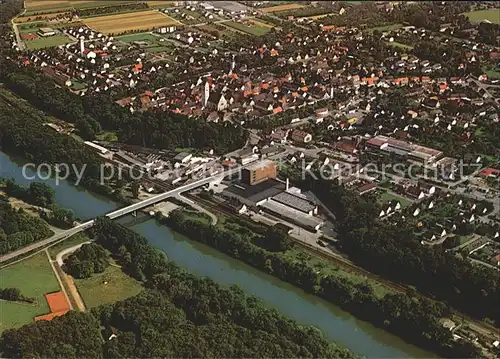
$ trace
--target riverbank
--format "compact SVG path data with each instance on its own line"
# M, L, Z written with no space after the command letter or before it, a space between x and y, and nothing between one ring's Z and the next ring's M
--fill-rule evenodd
M433 354L406 343L399 338L354 317L328 302L260 271L207 246L174 233L169 229L152 221L147 221L134 226L133 230L147 238L148 242L167 253L168 257L183 268L194 274L208 277L223 285L239 285L246 293L254 295L265 301L266 305L273 308L303 324L313 325L322 331L328 339L336 342L367 358L401 358L405 357L418 358L433 357ZM59 206L72 209L76 216L85 220L107 213L117 208L118 204L104 197L90 193L72 185L67 181L63 181L57 185L52 178L44 181L56 190L56 201ZM30 183L23 177L21 172L22 162L15 163L10 157L0 152L0 176L14 177L17 183L26 185ZM118 221L130 223L130 216Z

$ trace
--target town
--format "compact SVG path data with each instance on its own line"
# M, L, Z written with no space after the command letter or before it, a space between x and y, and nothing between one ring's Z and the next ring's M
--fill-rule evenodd
M146 267L130 269L134 259L123 260L127 245L106 247L114 228L98 216L104 215L133 229L154 220L181 234L316 295L420 348L448 357L471 356L493 358L500 354L498 298L500 271L500 10L498 2L308 1L28 1L1 26L2 66L7 70L0 80L0 107L6 116L19 114L36 120L13 125L0 121L0 150L36 162L94 164L82 182L89 189L128 205L64 217L65 227L54 225L54 218L64 209L26 200L37 193L8 180L11 174L0 171L0 193L10 205L36 212L49 223L52 234L4 245L0 254L6 277L29 254L42 253L53 266L62 291L35 293L46 306L21 325L65 315L72 309L84 312L96 298L99 285L112 291L107 279L92 287L87 282L109 269L82 271L83 256L108 256L130 276L131 293L98 305L133 299L142 283L161 286L158 277L149 278ZM422 313L432 306L424 319L383 318L363 313L373 302L339 299L342 288L325 289L332 276L352 287L349 297L371 295L382 309L391 295L409 296ZM101 328L108 344L126 337L125 324L101 313ZM292 278L285 264L305 267L311 272ZM118 346L104 355L139 356ZM202 352L193 355L231 356L230 352ZM389 355L362 352L347 348L365 357ZM19 325L0 324L0 332ZM103 245L90 254L83 248ZM57 138L58 147L44 143ZM51 247L61 249L51 257ZM22 355L53 355L30 352ZM19 140L25 130L28 140ZM188 352L171 352L174 357Z

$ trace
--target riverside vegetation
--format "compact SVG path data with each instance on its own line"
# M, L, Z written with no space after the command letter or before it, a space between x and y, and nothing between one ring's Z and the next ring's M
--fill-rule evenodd
M316 328L299 325L294 321L282 316L276 309L268 309L260 300L245 295L243 291L236 287L225 288L209 279L197 277L186 272L167 259L164 253L152 248L145 238L106 218L99 218L94 229L96 242L106 248L127 274L143 282L146 289L136 296L117 303L96 308L90 313L70 313L49 322L42 321L4 332L1 338L0 349L6 358L23 357L193 357L321 357L354 358L351 352L325 340ZM99 333L99 325L115 332L117 337L102 344Z

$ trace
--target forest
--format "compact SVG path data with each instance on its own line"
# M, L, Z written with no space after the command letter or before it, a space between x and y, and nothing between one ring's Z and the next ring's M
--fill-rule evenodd
M324 339L319 331L313 327L300 325L294 321L281 315L277 310L267 308L261 300L247 296L238 286L224 287L207 278L197 277L188 273L166 258L165 254L151 247L145 238L106 218L99 218L93 231L97 242L108 250L126 273L143 282L148 289L135 297L110 305L102 306L87 314L71 312L49 322L41 321L20 328L4 331L0 341L0 350L5 358L26 357L86 357L90 358L109 357L303 357L354 358L354 354ZM99 325L103 326L104 342L102 346L99 336ZM110 331L117 337L112 338Z
M4 179L0 178L0 186L3 181L3 189L7 196L17 198L22 200L27 203L42 207L48 207L54 203L55 199L55 191L51 187L46 184L39 182L31 182L28 188L26 188L15 183L15 181L11 179Z
M101 245L93 243L88 244L85 244L73 253L66 259L64 261L63 269L74 277L77 278L89 278L95 273L103 273L110 263L109 257L105 249Z
M120 200L119 191L115 191L109 186L109 182L101 183L102 159L94 152L70 136L57 133L42 124L48 119L36 114L34 108L27 109L17 102L4 102L0 97L0 148L3 152L23 158L27 162L32 162L37 164L46 163L53 165L64 163L69 166L68 180L75 182L77 178L77 171L83 171L82 181L78 184L97 193ZM105 167L103 177L108 177L110 168ZM65 176L66 172L60 172L60 176ZM60 171L66 171L62 167Z
M5 254L12 251L39 240L50 237L53 233L52 231L44 221L37 217L26 213L22 209L16 210L6 201L0 198L0 254Z
M338 222L339 236L342 250L346 252L352 260L369 270L395 281L416 286L421 291L463 312L480 319L488 318L500 324L500 308L497 303L500 296L500 272L481 266L475 266L468 261L438 249L422 246L410 227L403 225L394 226L377 220L379 211L375 203L331 182L320 180L309 180L302 184L312 190L335 215Z
M133 114L121 107L107 94L91 94L84 97L78 96L56 86L49 78L32 68L20 68L12 62L4 59L0 64L5 70L1 79L10 90L27 100L36 107L52 115L70 123L74 123L81 136L87 140L93 140L102 130L113 131L117 132L120 142L148 147L166 149L187 148L212 149L217 153L226 153L244 146L248 134L242 127L227 122L223 123L210 123L198 118L187 118L186 116L158 110L154 110Z
M285 234L273 227L268 229L249 227L242 223L242 226L233 226L229 229L216 227L191 219L184 215L182 211L177 210L170 213L169 217L160 220L171 228L192 238L215 248L220 251L303 289L308 292L318 295L361 318L394 333L407 341L447 357L475 357L479 354L475 347L461 341L456 342L452 340L450 332L441 325L440 319L451 314L445 305L416 297L410 293L389 293L380 298L375 295L374 287L366 283L356 283L342 276L320 274L306 262L299 262L284 255L286 250L290 249L289 241L284 238ZM274 243L281 243L277 247Z

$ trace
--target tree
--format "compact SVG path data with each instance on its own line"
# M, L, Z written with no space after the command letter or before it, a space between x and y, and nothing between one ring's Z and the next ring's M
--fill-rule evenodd
M105 249L99 244L91 243L89 244L85 244L67 258L64 262L64 269L75 277L78 278L89 278L95 273L103 273L109 265L109 257Z
M272 251L276 251L283 252L291 248L291 241L287 233L281 228L276 225L269 229L264 238L263 242L267 249Z
M131 184L131 190L133 197L137 199L139 196L140 184L136 181Z
M43 207L47 207L55 202L55 191L48 185L44 183L36 182L32 182L29 187L28 191L28 195L36 205Z

